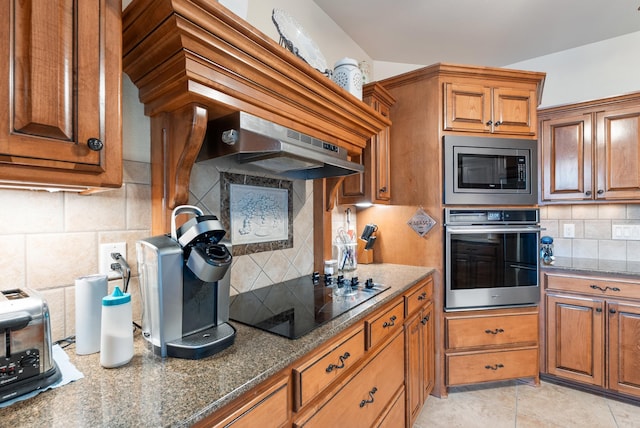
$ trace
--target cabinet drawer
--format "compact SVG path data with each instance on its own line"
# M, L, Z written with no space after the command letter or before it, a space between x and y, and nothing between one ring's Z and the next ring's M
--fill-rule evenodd
M364 331L361 329L354 334L337 343L333 343L316 353L317 357L306 363L293 369L295 392L294 402L297 409L305 405L332 382L335 379L361 359L364 354Z
M336 426L353 427L371 427L389 406L399 390L403 387L404 377L404 341L402 335L398 335L356 375L324 405L311 415L302 415L294 425L296 427L332 427Z
M403 388L398 393L391 406L388 412L378 426L378 428L394 428L404 426L405 412L405 393Z
M450 386L511 379L538 376L538 348L511 350L482 353L474 353L459 355L447 355L447 385Z
M425 305L428 300L432 298L433 292L433 280L429 278L429 280L413 291L409 294L405 294L404 298L405 302L405 306L406 310L405 313L407 317Z
M550 274L545 273L545 280L546 288L552 290L577 292L602 297L602 296L611 297L640 299L640 282L620 280L610 280L605 278L595 277L586 277Z
M446 347L450 349L467 348L487 346L497 346L513 344L537 343L538 337L538 313L496 316L475 317L448 319L446 321L447 340Z
M244 405L231 415L220 422L212 425L204 421L196 425L198 426L230 427L237 428L261 426L261 428L280 427L286 426L289 421L290 413L288 377L283 377Z
M395 332L402 330L404 321L404 301L400 301L385 312L365 321L365 326L367 334L366 342L367 344L367 350L374 347Z

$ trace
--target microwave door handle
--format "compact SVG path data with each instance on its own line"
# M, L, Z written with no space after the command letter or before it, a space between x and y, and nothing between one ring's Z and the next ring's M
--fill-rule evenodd
M480 226L446 226L447 233L451 234L460 233L507 233L530 232L539 232L543 230L540 226L522 227L502 227Z

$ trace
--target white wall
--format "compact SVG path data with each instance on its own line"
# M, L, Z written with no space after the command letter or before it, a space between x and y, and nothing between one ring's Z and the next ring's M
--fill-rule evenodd
M315 43L327 61L328 68L333 69L334 64L339 60L345 57L353 58L359 61L365 60L371 63L372 59L318 6L311 0L249 0L249 7L247 21L252 25L269 36L278 43L279 35L272 19L272 9L277 8L286 11L299 23L307 34Z
M568 50L512 64L506 67L536 71L543 71L547 73L541 106L549 106L589 100L633 92L640 90L640 31L630 34Z
M623 94L640 90L640 31L630 34L532 59L504 66L508 68L546 72L546 76L541 107L584 101ZM381 61L374 61L374 79L379 80L422 67L422 65L393 63Z

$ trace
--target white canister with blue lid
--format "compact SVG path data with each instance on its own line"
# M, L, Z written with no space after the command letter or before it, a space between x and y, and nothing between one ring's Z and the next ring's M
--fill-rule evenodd
M117 285L112 294L104 297L102 300L101 339L100 354L100 363L103 367L110 368L118 367L128 363L133 358L133 337L132 318L131 295L128 293L123 293Z

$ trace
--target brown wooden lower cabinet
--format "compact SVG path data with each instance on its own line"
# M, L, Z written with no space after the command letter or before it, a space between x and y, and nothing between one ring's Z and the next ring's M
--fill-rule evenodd
M548 295L546 300L547 320L547 349L548 373L568 379L596 385L602 386L604 378L604 322L605 316L603 312L604 300L585 297L577 297Z
M617 392L640 397L640 304L631 304L619 302L608 302L608 337L609 341L608 356L608 388Z
M262 428L278 428L288 426L291 413L289 376L283 375L276 377L275 381L270 381L257 388L250 396L247 400L228 416L221 420L216 422L206 419L194 425L194 427L219 427L250 428L258 426Z
M509 379L534 377L538 377L538 351L536 347L515 350L502 350L494 352L489 352L447 355L446 359L447 369L447 384L451 386L505 380Z
M544 273L546 293L546 335L547 373L558 378L587 385L599 389L640 399L640 300L637 298L640 292L640 283L633 280L603 277L577 276L566 274L554 274Z
M393 340L378 353L375 357L326 403L319 408L298 416L293 425L297 428L329 427L338 425L348 427L360 427L367 428L379 425L378 421L382 421L387 412L393 407L393 399L399 391L404 388L404 368L403 363L404 345L403 336L399 333ZM401 421L403 426L404 422L404 416Z
M435 368L434 313L433 304L431 299L433 291L433 281L428 281L415 293L405 297L405 305L408 311L409 315L405 324L405 370L407 410L407 425L412 426L420 412L424 403L433 389L435 382Z
M281 372L195 425L197 427L258 427L262 428L281 427L380 427L391 428L410 427L434 385L434 364L435 358L432 297L433 293L433 278L428 276L357 323L328 340ZM415 323L416 336L405 333ZM412 407L410 416L406 406L409 401ZM405 338L412 343L406 346ZM406 391L411 391L411 399Z
M397 428L405 426L404 422L405 414L405 393L404 389L401 389L393 400L393 403L387 414L386 414L381 422L378 426L378 428Z
M447 386L452 386L521 378L533 378L535 384L539 384L539 352L538 307L533 307L471 311L449 313L445 314L445 381Z

